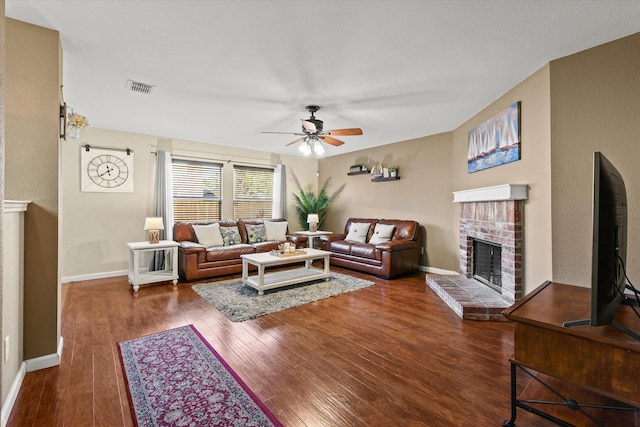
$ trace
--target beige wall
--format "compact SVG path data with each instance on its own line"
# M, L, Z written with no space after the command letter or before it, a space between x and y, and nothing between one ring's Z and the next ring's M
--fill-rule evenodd
M591 255L591 230L592 160L594 151L602 151L622 174L627 190L629 220L627 270L632 281L640 282L640 216L640 96L640 33L554 61L550 64L551 70L552 203L553 225L553 276L556 281L590 287Z
M58 309L59 293L58 266L58 168L60 69L60 44L58 32L6 18L5 126L5 195L7 199L32 201L25 215L25 232L24 357L28 359L56 353L59 335Z
M549 69L548 65L542 68L484 109L454 131L453 159L452 170L454 191L506 184L527 184L528 188L524 211L524 289L526 294L547 280L552 279L551 224L551 165L550 142L550 91ZM521 160L504 165L469 174L466 161L468 141L468 132L476 126L503 110L516 101L521 101ZM453 239L459 240L459 206L456 206L452 220L455 228Z
M158 149L169 152L178 157L223 161L224 210L226 219L232 217L232 167L233 163L264 165L285 164L289 172L293 169L303 184L317 184L317 160L292 156L283 156L262 152L166 138L89 127L83 130L79 139L69 139L62 143L62 185L64 189L62 231L62 270L63 282L125 272L128 268L128 255L126 242L147 240L146 233L143 229L145 217L153 215L153 207L156 160L155 153ZM134 193L96 193L80 191L80 150L87 144L98 147L131 148L134 154ZM288 178L289 193L295 191L290 172ZM299 230L293 220L290 225L290 231ZM294 212L292 205L288 208L290 213Z
M321 181L331 176L331 188L336 189L345 182L345 191L330 209L328 218L323 228L336 232L343 232L346 220L351 217L400 219L412 219L418 221L424 229L422 246L426 249L420 260L420 265L449 270L457 270L457 243L451 239L454 232L451 219L453 212L451 175L452 153L452 133L445 133L396 143L319 160ZM398 165L400 181L371 182L371 175L361 175L347 176L350 166L356 164L364 164L370 169L374 162L387 166Z

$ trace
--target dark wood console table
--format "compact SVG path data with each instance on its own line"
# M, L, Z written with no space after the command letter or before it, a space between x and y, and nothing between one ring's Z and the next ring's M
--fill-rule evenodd
M562 325L567 321L590 318L590 289L552 282L546 282L504 312L505 317L514 322L514 355L511 361L511 390L512 410L511 419L504 422L505 426L514 427L518 407L564 426L574 425L541 409L539 404L562 405L586 417L584 422L594 426L619 425L635 426L640 404L640 343L611 326L595 327L584 325L567 328ZM542 402L522 399L517 390L517 372L523 372L532 378L531 382L538 381L561 402ZM566 398L564 392L555 392L543 378L548 377L554 380L619 404L614 406L585 404L574 399ZM616 317L617 321L634 331L640 331L640 321L630 306L621 306ZM613 409L625 412L625 424L610 420L619 418L607 416L606 422L593 418L585 408L594 408L609 412Z

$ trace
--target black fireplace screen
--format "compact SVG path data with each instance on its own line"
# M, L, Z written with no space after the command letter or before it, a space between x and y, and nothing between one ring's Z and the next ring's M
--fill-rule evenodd
M472 259L473 271L473 277L494 289L500 291L501 289L501 246L479 240L473 240L473 247Z

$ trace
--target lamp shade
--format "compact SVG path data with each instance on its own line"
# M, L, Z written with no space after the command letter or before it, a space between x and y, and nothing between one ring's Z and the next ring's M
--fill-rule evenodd
M144 228L144 230L164 230L163 219L162 217L147 217L145 221Z
M317 223L319 222L319 218L318 214L308 214L307 221L307 223Z

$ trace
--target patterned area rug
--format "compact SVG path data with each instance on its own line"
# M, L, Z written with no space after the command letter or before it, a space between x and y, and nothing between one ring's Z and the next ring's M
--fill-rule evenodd
M140 427L155 426L278 426L282 425L269 410L205 340L192 324L174 329L119 343L121 357L130 398L134 411L136 425Z
M334 296L374 285L373 282L332 272L328 280L320 280L302 284L268 290L260 297L257 290L242 283L241 279L236 279L218 282L194 285L193 289L201 296L211 303L228 318L234 322L240 322Z

